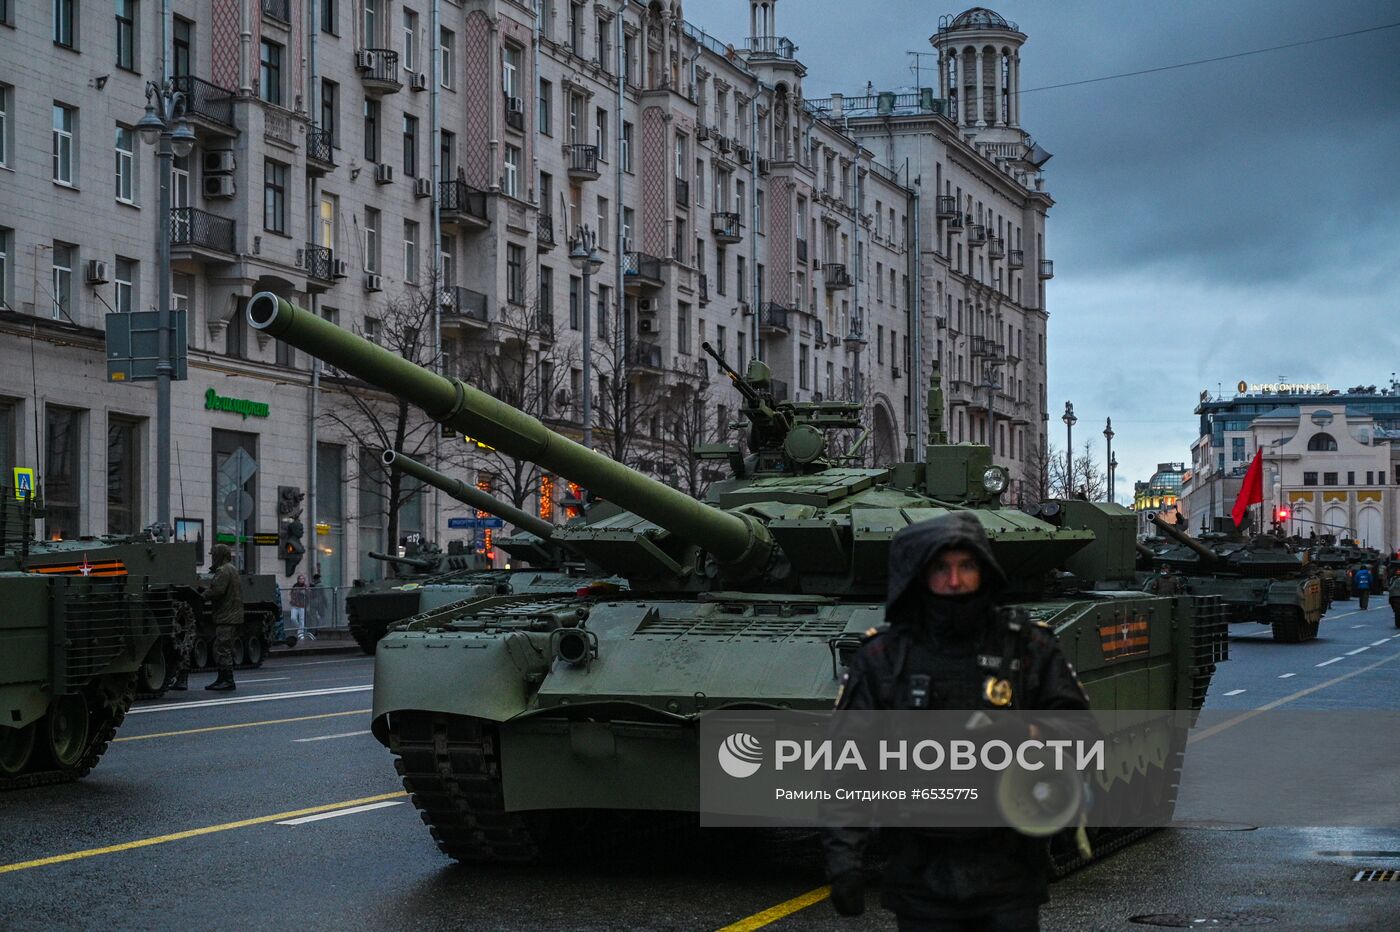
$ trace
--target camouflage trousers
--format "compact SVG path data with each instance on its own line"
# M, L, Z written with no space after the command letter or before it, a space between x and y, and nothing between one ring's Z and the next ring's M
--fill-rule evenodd
M234 665L233 645L236 637L237 626L233 625L220 624L215 626L215 635L213 645L213 652L216 666L219 670L232 669Z

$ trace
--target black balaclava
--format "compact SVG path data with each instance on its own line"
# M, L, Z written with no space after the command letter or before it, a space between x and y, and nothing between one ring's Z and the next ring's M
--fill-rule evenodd
M985 623L992 601L986 582L987 571L978 560L983 582L975 592L961 595L937 595L927 589L927 582L921 596L925 631L935 641L952 645L969 644L976 639Z

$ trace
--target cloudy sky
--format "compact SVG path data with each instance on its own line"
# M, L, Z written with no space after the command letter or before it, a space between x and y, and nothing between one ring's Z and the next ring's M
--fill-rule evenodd
M1099 443L1105 416L1114 418L1120 500L1161 461L1186 460L1198 426L1191 412L1201 393L1244 380L1386 385L1400 365L1400 27L1181 69L1063 88L1037 88L1259 49L1400 22L1400 7L1391 0L1183 0L1169 4L1099 0L1004 0L990 5L1030 37L1022 51L1022 125L1051 153L1046 187L1057 200L1047 226L1047 249L1057 273L1049 288L1051 437L1062 445L1065 431L1054 414L1072 399L1079 419L1076 446L1089 430ZM778 4L778 31L798 43L809 97L913 84L911 50L926 51L940 15L968 7L902 0L784 0ZM738 45L748 33L748 5L742 0L688 0L687 19Z

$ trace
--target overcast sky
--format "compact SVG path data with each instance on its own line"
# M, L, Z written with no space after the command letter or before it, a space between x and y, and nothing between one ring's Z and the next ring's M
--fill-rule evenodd
M1077 445L1091 433L1102 460L1104 418L1113 417L1120 501L1162 461L1186 461L1199 424L1191 413L1203 389L1232 391L1238 380L1386 385L1400 366L1400 162L1400 28L1175 70L1060 89L1035 88L1274 46L1400 22L1395 0L1183 0L1169 4L1099 0L1020 0L990 4L1029 37L1022 51L1022 126L1055 157L1046 167L1047 189L1057 201L1047 220L1047 250L1057 273L1048 290L1050 438L1063 446L1063 401L1075 402ZM783 0L777 4L778 31L798 43L808 97L913 84L911 50L928 51L941 14L967 9L910 0ZM686 18L738 46L749 32L745 0L689 0ZM934 73L925 70L923 84L937 87Z

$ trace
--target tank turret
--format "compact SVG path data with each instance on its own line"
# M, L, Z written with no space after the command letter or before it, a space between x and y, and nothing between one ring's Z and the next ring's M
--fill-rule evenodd
M1175 542L1187 548L1197 555L1201 560L1212 564L1220 562L1220 556L1208 547L1154 513L1148 513L1148 520L1155 526Z
M440 558L435 556L429 557L397 556L371 551L366 554L369 558L385 562L406 566L423 573L428 573L436 570L440 562Z

